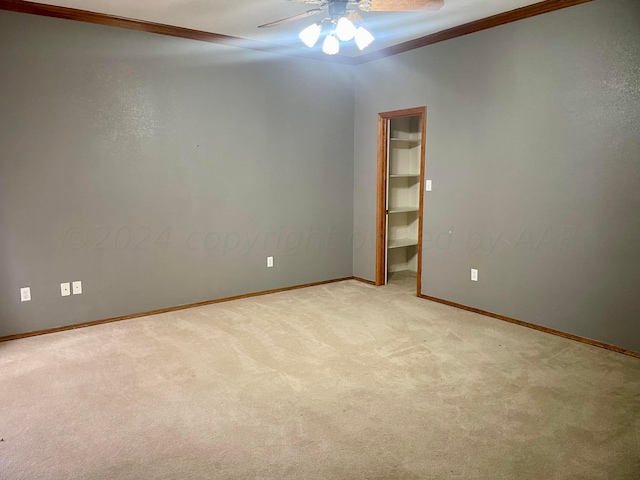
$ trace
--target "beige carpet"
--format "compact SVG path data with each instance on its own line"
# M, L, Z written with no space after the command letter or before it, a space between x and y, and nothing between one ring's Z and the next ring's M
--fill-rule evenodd
M388 286L375 288L353 280L15 341L0 343L0 479L5 480L176 479L630 479L640 479L640 360L417 298L405 277Z

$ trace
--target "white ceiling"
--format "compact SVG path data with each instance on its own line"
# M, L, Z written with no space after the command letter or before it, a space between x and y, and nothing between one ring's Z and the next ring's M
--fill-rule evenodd
M316 20L321 19L322 15L294 21L277 27L258 29L259 25L304 12L316 6L284 0L47 0L38 3L67 7L210 32L281 45L299 45L301 51L309 50L296 38L299 31ZM409 12L362 12L365 27L372 32L376 39L362 54L373 51L531 4L537 3L542 0L445 0L445 4L439 11ZM340 53L347 56L356 56L361 53L355 48L343 48Z

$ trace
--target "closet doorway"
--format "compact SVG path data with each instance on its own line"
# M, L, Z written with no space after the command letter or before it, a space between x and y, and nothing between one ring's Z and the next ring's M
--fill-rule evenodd
M420 295L421 283L422 237L423 203L424 199L424 170L426 123L426 106L408 109L379 113L378 117L377 184L376 260L376 285L386 285L390 275L399 272L410 272L416 275L416 292Z

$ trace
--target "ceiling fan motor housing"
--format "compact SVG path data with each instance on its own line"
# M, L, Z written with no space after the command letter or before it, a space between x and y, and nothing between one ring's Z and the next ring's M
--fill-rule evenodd
M328 12L331 18L335 19L339 17L347 15L347 6L349 2L348 0L332 0L334 1L329 1L328 6Z

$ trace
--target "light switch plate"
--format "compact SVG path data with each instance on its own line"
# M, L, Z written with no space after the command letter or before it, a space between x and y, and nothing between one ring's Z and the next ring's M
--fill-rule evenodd
M31 294L30 287L22 287L20 290L21 296L21 300L22 302L31 301Z
M274 257L270 256L268 257L267 258L267 266L268 268L273 267L273 258Z
M82 294L82 282L80 281L74 281L72 284L72 291L73 295Z
M64 283L61 283L60 286L61 292L61 296L68 296L71 294L70 291L70 283L68 282Z
M426 180L425 183L425 190L428 191L432 191L432 180Z
M478 270L476 269L471 269L471 280L477 282L478 280Z

